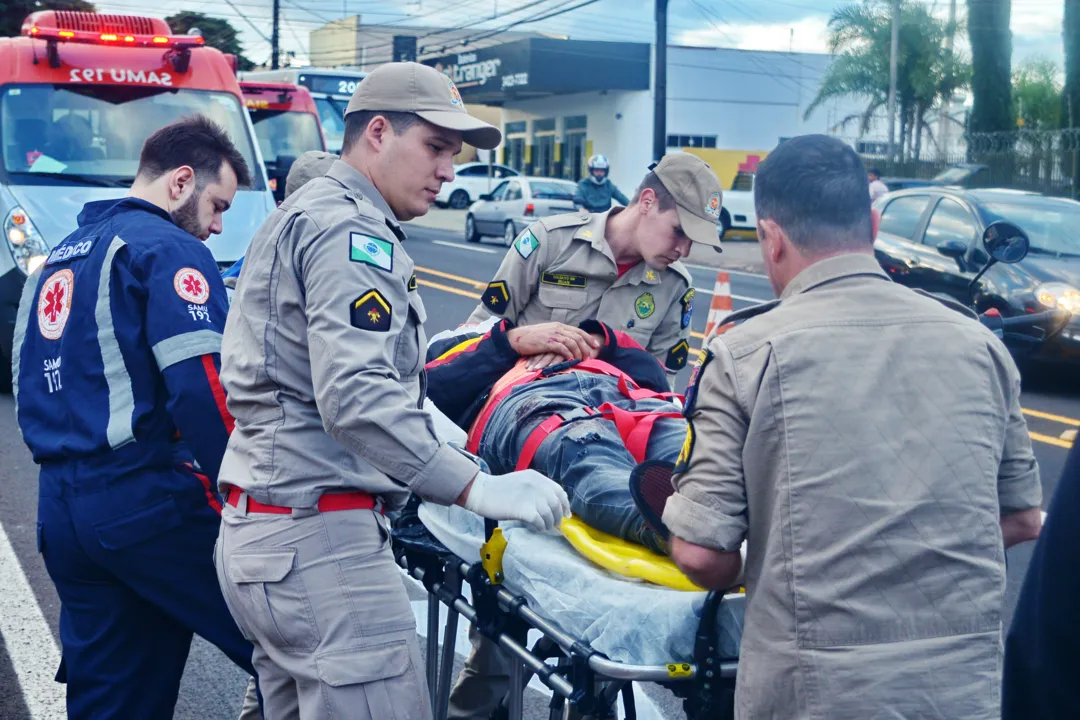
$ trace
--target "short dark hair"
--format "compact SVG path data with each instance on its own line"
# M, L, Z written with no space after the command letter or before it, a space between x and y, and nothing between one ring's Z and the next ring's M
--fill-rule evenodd
M867 174L880 178L881 174L878 168L874 167L867 168Z
M673 195L663 184L657 175L653 171L649 171L634 193L629 204L633 205L638 203L642 193L646 189L652 189L657 199L658 208L661 212L671 210L676 207L676 201Z
M341 154L348 154L366 130L372 119L379 115L386 118L395 134L399 136L420 121L420 117L414 113L408 112L360 110L349 114L345 117L345 127Z
M870 204L865 168L860 157L850 146L835 138L824 135L806 135L787 140L774 149L757 168L754 186L754 199L758 219L775 221L799 249L811 254L864 248L873 244Z
M233 170L241 187L252 186L252 175L246 161L230 139L224 129L203 115L195 115L183 118L154 132L144 143L141 151L138 175L149 180L155 180L167 172L186 165L191 167L195 172L197 187L204 187L211 182L220 181L222 162L228 163Z

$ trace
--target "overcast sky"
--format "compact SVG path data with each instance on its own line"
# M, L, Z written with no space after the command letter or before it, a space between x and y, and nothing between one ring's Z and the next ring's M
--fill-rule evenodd
M669 43L784 51L826 52L827 22L834 9L846 3L833 0L669 0ZM365 24L453 27L489 18L488 22L472 26L478 29L496 28L543 13L581 4L585 0L280 0L283 9L282 50L296 52L299 64L305 64L309 32L332 20L360 13ZM619 40L649 42L654 34L653 0L596 0L589 5L558 16L513 28L563 34L576 39ZM1013 65L1033 56L1047 57L1063 65L1061 30L1064 0L1012 0ZM269 58L271 0L170 0L158 15L164 16L180 10L193 10L229 19L240 31L247 55L258 64ZM100 11L144 14L145 4L134 0L96 2ZM944 17L948 14L949 0L919 0ZM956 0L961 19L965 14L966 0ZM959 34L958 45L967 50L966 32Z

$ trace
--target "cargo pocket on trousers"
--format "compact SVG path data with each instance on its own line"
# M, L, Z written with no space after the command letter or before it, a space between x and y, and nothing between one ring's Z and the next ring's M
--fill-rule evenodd
M179 527L182 523L181 512L174 499L169 495L158 501L122 516L94 524L98 540L102 547L108 550L118 550L129 547Z
M412 662L408 642L404 639L380 645L323 653L316 657L317 670L321 682L338 692L331 692L330 706L336 710L344 711L343 706L351 708L349 717L364 718L369 717L375 720L408 720L424 717L426 690ZM368 714L362 712L366 703Z
M305 586L295 567L295 549L272 552L246 553L233 553L225 558L227 579L238 587L235 595L236 603L246 606L235 608L245 616L247 626L258 636L258 640L283 650L311 651L318 645L319 636Z

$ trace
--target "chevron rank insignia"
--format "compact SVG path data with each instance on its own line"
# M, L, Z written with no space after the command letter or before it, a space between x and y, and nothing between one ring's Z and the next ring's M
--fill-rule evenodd
M407 290L411 292L417 290L418 284L417 278L415 274L414 274L409 278L407 286Z
M689 345L686 340L682 340L677 344L668 352L665 363L666 368L674 371L681 370L686 364L688 357L689 349Z
M510 298L510 292L506 281L493 281L488 285L483 294L482 302L486 308L496 315L503 315L509 306Z
M392 309L390 304L377 289L371 289L362 295L353 302L350 309L350 318L352 326L359 329L377 332L388 332L391 327Z

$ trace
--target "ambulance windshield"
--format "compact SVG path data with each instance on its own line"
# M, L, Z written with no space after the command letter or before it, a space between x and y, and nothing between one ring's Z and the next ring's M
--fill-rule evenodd
M239 99L225 92L104 85L67 85L27 84L5 86L0 92L0 145L5 173L13 185L39 185L68 181L79 184L126 186L132 182L137 171L142 144L151 133L182 117L197 114L206 115L225 129L251 168L256 168L254 151ZM253 172L256 191L264 189L261 174Z
M310 113L294 111L260 110L251 110L251 117L264 162L277 163L281 157L288 156L295 159L305 152L323 149L322 139L319 133L318 117Z

